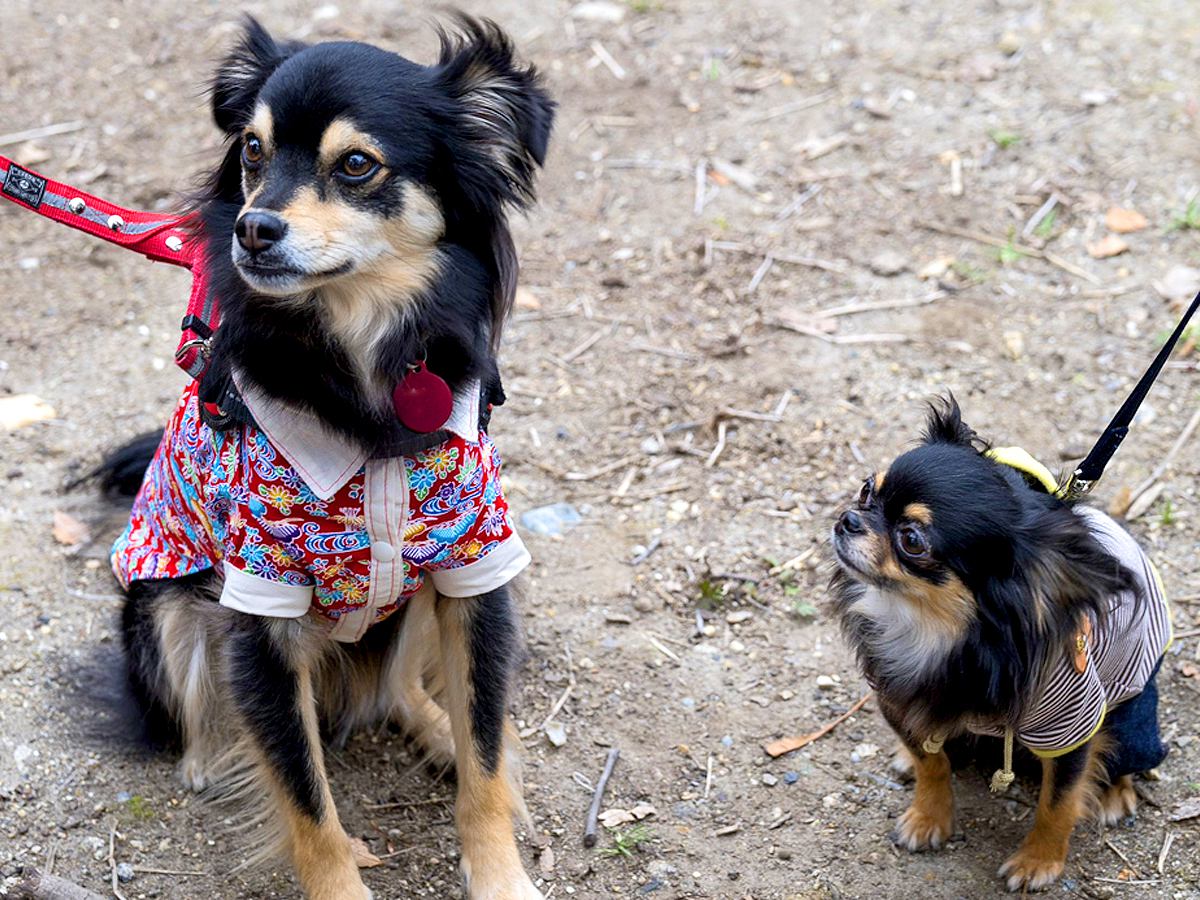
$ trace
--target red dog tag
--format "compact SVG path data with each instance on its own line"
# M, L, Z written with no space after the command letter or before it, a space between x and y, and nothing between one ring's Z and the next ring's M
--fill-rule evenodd
M428 371L423 360L399 382L394 389L392 398L396 416L404 426L417 433L430 433L441 428L450 417L453 404L453 395L446 381L436 374Z

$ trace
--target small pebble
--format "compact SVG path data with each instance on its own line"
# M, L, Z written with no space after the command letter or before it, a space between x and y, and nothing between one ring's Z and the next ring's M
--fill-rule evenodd
M726 615L726 621L730 624L738 624L743 623L749 620L753 617L753 612L749 610L737 610L731 612Z
M896 276L907 269L909 264L908 258L903 254L897 251L883 251L872 258L869 264L870 269L874 274L886 277Z
M831 676L825 675L821 675L817 677L816 684L819 690L830 690L834 688L837 683Z
M785 783L789 785L794 784L799 780L799 774L793 771L788 771L784 773L783 779Z
M761 780L764 785L771 787L775 786L778 782L778 778L770 773L764 773Z
M126 862L121 862L116 865L116 872L118 880L122 883L130 883L134 878L135 874L134 867L130 864Z

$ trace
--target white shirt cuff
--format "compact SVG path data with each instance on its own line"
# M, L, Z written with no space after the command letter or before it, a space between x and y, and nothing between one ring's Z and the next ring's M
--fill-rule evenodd
M518 535L514 532L509 538L475 562L452 569L433 571L430 576L434 586L440 595L454 598L473 597L496 589L508 583L531 562L531 556Z
M302 586L273 581L244 571L232 565L226 560L224 564L224 584L219 604L241 612L257 616L284 618L299 618L307 613L312 601L313 589L311 585Z

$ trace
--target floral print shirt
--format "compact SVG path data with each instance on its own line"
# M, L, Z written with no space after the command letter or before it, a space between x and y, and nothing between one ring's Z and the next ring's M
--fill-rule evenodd
M221 604L255 615L297 617L309 614L323 618L336 640L357 641L370 625L398 610L429 578L438 592L450 597L471 596L503 586L528 564L530 557L512 526L500 482L500 459L489 437L478 429L478 390L468 390L456 399L447 442L414 455L370 460L360 448L331 433L310 413L277 404L246 386L241 393L258 426L214 431L201 421L195 382L185 389L135 501L130 522L112 550L113 570L124 586L137 580L177 578L220 566L224 576Z

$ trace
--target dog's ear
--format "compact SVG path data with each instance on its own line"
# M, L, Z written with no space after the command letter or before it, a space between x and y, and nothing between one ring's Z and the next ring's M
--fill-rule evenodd
M246 15L241 39L217 69L210 90L212 110L215 123L227 134L237 134L250 119L258 93L269 77L282 62L306 46L298 42L277 42L257 20Z
M960 408L952 393L948 393L944 396L930 403L926 426L922 439L925 444L947 443L973 447L979 442L978 436L962 419Z
M524 207L534 200L534 170L544 164L555 108L535 67L518 64L510 38L493 22L461 15L456 18L457 28L454 32L441 31L441 53L434 70L435 81L450 101L450 114L472 152L455 154L454 164L459 183L473 203L482 208L505 202Z

